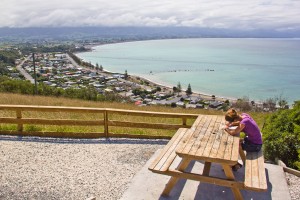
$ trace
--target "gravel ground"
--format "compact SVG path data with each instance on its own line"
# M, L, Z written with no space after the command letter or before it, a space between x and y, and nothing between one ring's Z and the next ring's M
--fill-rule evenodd
M0 136L0 200L5 199L11 199L15 200L22 199L36 199L41 200L62 199L86 199L90 197L96 197L96 199L119 199L128 187L131 180L136 173L141 169L156 150L162 148L168 142L164 140L121 139L100 139L86 140L18 137ZM291 174L286 173L287 180L289 187L292 200L296 200L300 199L300 178Z
M298 177L294 175L289 173L285 173L286 175L288 186L290 191L291 197L292 200L299 200L300 198L300 177Z
M161 140L110 139L84 140L52 139L28 138L8 137L0 136L0 199L11 199L15 200L22 199L36 199L40 200L61 199L86 199L90 197L96 197L96 199L119 199L129 186L128 184L136 173L141 169L156 150L163 147L167 141Z

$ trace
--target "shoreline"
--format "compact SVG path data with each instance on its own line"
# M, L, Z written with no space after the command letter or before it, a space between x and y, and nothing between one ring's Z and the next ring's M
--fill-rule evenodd
M91 52L95 50L95 47L100 46L114 44L131 42L145 41L143 40L135 40L133 41L123 41L107 43L102 44L104 43L86 45L87 49L90 49L87 51L78 51L75 55L80 59L84 61L86 61L77 55L76 54L78 54L86 52ZM140 79L148 82L154 86L158 86L162 87L167 88L172 91L173 91L173 86L168 85L163 83L160 83L151 79L138 75L130 75L129 73L129 76L135 77L137 80L138 78ZM192 95L190 96L199 96L205 100L213 100L212 97L213 94L207 94L200 91L196 91L198 92L192 92ZM215 95L215 101L224 101L228 100L232 102L238 101L236 100L239 98L231 97L226 97ZM102 73L113 74L120 74L122 73L113 72L103 68L103 69ZM181 94L186 92L185 91L185 90L182 89Z
M222 96L215 94L212 93L212 94L205 93L201 91L193 91L193 94L190 96L200 96L204 99L206 100L223 101L229 100L231 102L235 102L239 99L241 98L237 97L232 97ZM86 45L87 46L89 50L86 52L91 52L95 50L95 47L100 46L114 44L122 43L137 42L143 41L158 40L163 40L182 39L188 39L186 38L172 38L168 39L159 39L141 40L137 40L119 41L107 43L103 43ZM173 87L174 86L171 86L166 83L160 83L159 81L150 79L147 76L147 78L140 75L134 75L128 74L131 76L133 76L137 78L142 79L154 85L170 89L171 91ZM105 73L116 74L123 74L116 72L106 70L108 69L103 69L104 74ZM259 104L258 105L262 104L262 101L257 99L255 99L255 104ZM186 90L182 89L181 93L185 93L185 91ZM76 52L76 54L79 53L84 53L85 51L81 52ZM215 98L213 100L212 97L214 94ZM250 39L254 39L252 38L247 38ZM81 58L80 58L80 59L84 60ZM202 38L205 39L207 38Z
M173 91L173 87L168 85L162 84L147 78L135 75L129 75L140 79L143 80L147 81L151 84L155 86L159 86L162 87L167 88L172 91ZM190 96L199 96L205 100L213 100L212 97L212 95L203 93L198 91L196 92L192 92L192 95ZM223 102L227 100L234 102L237 101L237 98L229 97L224 97L216 95L214 95L215 97L214 101L223 101ZM180 93L185 93L185 91L183 88Z

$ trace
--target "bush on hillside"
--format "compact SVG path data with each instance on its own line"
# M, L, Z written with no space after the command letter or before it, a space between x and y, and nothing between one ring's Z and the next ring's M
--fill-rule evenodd
M273 161L277 158L283 161L287 166L295 169L300 170L300 101L296 101L293 109L285 110L279 110L271 115L267 120L263 129L264 149L265 158Z
M125 101L129 101L129 99L128 98L124 98L119 95L114 93L108 94L99 94L99 92L94 87L90 86L86 88L78 88L80 89L71 88L65 89L52 87L44 84L43 83L39 83L37 87L38 95L47 96L51 96L71 98L86 100L95 101L114 101L121 102L125 100ZM7 77L1 76L0 77L0 92L11 93L15 93L33 95L35 90L34 85L35 84L31 84L29 81L19 80L14 80Z

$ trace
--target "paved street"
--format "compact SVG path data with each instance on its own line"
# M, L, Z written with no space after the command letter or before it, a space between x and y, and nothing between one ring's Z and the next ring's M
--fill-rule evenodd
M17 70L24 76L26 80L28 80L33 84L34 84L34 80L32 76L25 71L22 67L22 65L32 56L29 56L23 60L20 64L16 66Z

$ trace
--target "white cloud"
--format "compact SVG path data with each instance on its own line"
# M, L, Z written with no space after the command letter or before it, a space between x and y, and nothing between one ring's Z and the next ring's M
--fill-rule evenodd
M152 1L146 0L117 0L113 1L101 0L53 0L49 1L31 0L1 0L0 15L0 27L6 26L13 27L52 26L155 26L191 26L221 28L229 28L252 29L263 28L283 30L290 30L300 27L300 17L299 13L300 7L300 0L274 0L270 1L264 0L253 0L249 1L231 0L163 0Z

